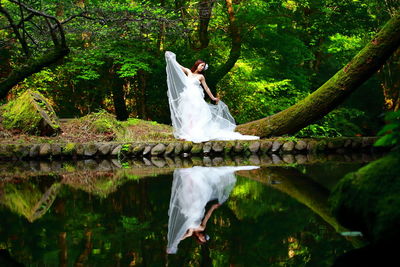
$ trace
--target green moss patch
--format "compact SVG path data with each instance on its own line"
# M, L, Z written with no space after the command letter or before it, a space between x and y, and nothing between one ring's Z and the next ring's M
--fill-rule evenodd
M17 129L25 133L36 135L53 135L59 133L61 130L59 121L53 109L45 98L39 93L28 90L16 99L11 101L2 108L3 113L2 114L3 119L2 123L5 129Z
M348 174L340 181L331 194L330 201L334 215L338 218L339 222L350 229L362 231L370 240L377 241L391 236L400 234L400 230L397 225L400 220L400 198L399 194L400 190L400 153L396 152L388 155L361 168L356 172Z

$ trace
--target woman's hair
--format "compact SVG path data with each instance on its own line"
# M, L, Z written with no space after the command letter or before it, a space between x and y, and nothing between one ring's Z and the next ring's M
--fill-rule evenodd
M197 232L193 232L193 233L192 237L196 240L198 244L204 244L208 242L210 238L205 232L206 231L199 231ZM204 241L200 239L199 235L202 235L204 239Z
M198 59L194 64L191 69L190 69L193 74L197 69L198 67L201 63L205 63L203 60L199 59ZM205 69L203 69L201 73L203 73Z

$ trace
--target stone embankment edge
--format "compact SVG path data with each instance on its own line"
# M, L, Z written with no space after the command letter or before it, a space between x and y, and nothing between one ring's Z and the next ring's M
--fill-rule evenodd
M212 141L201 143L194 143L185 141L165 142L115 142L83 143L57 143L23 144L18 143L8 144L0 144L0 159L5 160L11 160L38 159L42 158L51 159L74 159L97 158L116 158L120 159L137 158L164 157L178 156L189 157L193 156L198 157L224 155L243 155L248 156L255 155L275 154L279 155L290 154L304 154L337 153L341 154L349 152L368 152L378 148L372 147L378 137L338 137L334 138L323 138L319 139L315 138L300 139L286 138L274 138L248 141L244 140L226 141Z

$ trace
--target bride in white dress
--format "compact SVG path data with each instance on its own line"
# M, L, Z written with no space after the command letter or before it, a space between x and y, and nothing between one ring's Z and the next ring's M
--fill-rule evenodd
M256 136L244 135L234 131L236 126L235 121L229 112L228 107L221 101L217 98L213 96L207 85L204 77L202 73L207 67L204 61L198 60L191 69L186 68L180 65L176 60L176 55L170 51L166 51L165 56L167 64L166 68L167 76L169 106L170 106L172 124L174 129L174 134L175 138L199 143L211 140L249 140L260 139ZM217 102L216 106L208 103L204 100L204 89L212 100Z

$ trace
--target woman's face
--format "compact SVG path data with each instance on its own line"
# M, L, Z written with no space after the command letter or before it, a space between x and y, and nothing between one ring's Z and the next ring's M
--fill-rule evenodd
M202 72L204 70L205 64L206 63L200 63L197 68L198 73L199 72Z

